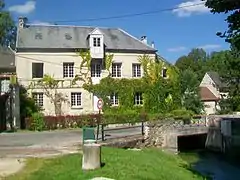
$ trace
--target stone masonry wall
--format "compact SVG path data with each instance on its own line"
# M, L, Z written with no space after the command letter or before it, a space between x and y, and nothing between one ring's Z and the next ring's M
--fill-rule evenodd
M185 123L181 120L177 120L177 121L172 118L167 118L165 119L152 122L148 122L145 127L144 144L145 147L162 147L164 144L164 139L165 141L164 135L165 137L166 132L177 127L177 126L181 126Z

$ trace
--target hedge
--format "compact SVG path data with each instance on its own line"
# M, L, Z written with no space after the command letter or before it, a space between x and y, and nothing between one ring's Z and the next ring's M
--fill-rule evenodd
M144 121L151 121L164 119L167 117L171 117L175 119L176 120L181 120L186 119L190 122L191 116L186 116L186 114L182 115L184 116L179 116L179 113L175 113L175 116L170 114L169 115L159 114L153 114L139 113L132 111L133 112L127 111L129 112L121 113L109 113L98 115L100 114L91 114L74 116L70 115L62 116L44 116L44 115L40 113L36 113L31 116L33 117L27 118L25 119L26 129L31 130L37 131L48 130L62 129L69 128L80 128L84 126L86 126L95 127L98 123L106 125L111 124L122 124L126 123L133 124Z
M142 115L136 114L138 113L118 114L108 114L104 115L94 114L83 115L73 116L69 115L65 116L44 116L41 114L37 113L32 116L33 117L27 118L25 119L26 129L31 130L37 131L48 130L62 129L69 128L80 128L84 126L89 126L93 127L97 125L97 123L104 124L104 125L111 124L130 123L134 123L141 122L142 120L146 121L146 117Z

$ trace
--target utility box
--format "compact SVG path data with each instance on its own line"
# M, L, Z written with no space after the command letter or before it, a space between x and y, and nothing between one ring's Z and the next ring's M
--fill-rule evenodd
M86 140L95 140L95 128L89 127L83 127L83 145L85 141Z

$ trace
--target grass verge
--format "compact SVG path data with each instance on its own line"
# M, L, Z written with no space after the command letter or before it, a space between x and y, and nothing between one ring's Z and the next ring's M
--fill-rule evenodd
M155 149L145 149L141 151L136 151L112 148L103 147L102 152L102 160L105 165L100 169L92 171L85 172L81 170L81 158L82 158L80 154L68 155L60 157L48 159L30 159L28 160L25 168L20 172L14 175L7 178L7 180L40 180L44 179L49 180L67 180L71 179L78 180L83 180L90 179L96 177L105 177L114 179L119 180L184 180L191 180L195 179L200 180L206 179L205 178L191 170L186 162L177 156L167 154L159 150Z

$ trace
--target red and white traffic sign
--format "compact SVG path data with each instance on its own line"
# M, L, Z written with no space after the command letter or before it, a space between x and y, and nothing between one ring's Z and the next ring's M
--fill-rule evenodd
M103 107L103 103L104 104L102 99L99 99L97 103L97 107L100 111Z

